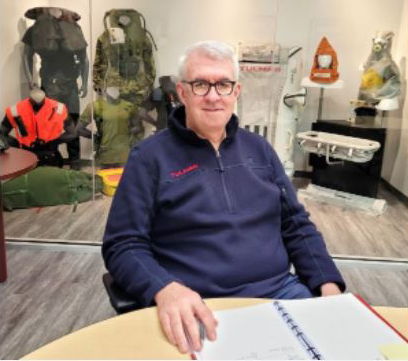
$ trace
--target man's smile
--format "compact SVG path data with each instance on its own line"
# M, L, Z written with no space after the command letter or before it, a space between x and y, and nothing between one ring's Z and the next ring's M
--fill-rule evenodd
M201 110L208 112L216 112L223 111L223 109L221 108L204 108Z

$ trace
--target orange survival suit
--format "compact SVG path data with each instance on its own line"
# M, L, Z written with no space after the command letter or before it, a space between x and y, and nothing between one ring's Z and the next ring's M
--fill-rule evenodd
M64 142L63 138L65 122L68 116L67 108L64 104L49 98L45 97L41 104L33 104L29 97L12 106L6 108L6 115L2 125L2 132L7 134L14 128L16 146L29 150L37 154L39 160L38 165L50 165L63 166L63 160L61 155L58 150L58 144Z
M29 98L27 98L10 107L6 107L6 115L10 123L14 127L16 138L20 145L28 148L33 147L36 143L47 143L58 138L64 132L64 122L67 117L67 110L65 105L49 98L45 97L44 102L38 112L35 112Z

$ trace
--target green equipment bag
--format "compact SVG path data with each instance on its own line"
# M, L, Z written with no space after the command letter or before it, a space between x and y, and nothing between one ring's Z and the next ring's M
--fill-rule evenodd
M93 189L93 185L92 174L81 171L71 170L45 166L43 167L38 167L30 172L19 177L13 179L4 183L2 187L4 209L8 211L33 207L52 206L66 204L75 204L87 201L92 199ZM100 176L95 175L95 193L100 193L102 190L102 180Z

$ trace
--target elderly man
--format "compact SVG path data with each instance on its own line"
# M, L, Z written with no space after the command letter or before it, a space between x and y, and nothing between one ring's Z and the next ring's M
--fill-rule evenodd
M184 106L176 109L170 119L168 128L145 140L132 150L110 212L103 243L103 255L108 269L117 282L140 302L142 308L156 303L162 328L168 339L183 353L201 348L196 319L204 324L209 340L215 340L217 322L201 297L229 297L297 298L340 293L345 287L341 276L327 252L323 239L309 219L306 211L298 202L290 181L286 176L275 152L262 137L238 128L238 119L232 112L242 86L238 82L238 64L231 47L219 42L203 42L190 47L180 61L178 93ZM290 263L295 267L296 276L290 273ZM186 333L189 333L191 346L187 341Z

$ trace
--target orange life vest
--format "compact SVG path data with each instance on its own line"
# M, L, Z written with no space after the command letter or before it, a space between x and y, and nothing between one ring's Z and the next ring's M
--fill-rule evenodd
M30 148L37 139L46 143L57 138L62 134L64 129L63 125L67 117L67 110L65 105L45 96L44 103L37 113L35 113L29 98L27 98L10 107L6 107L6 114L9 121L15 131L16 138L20 144Z

